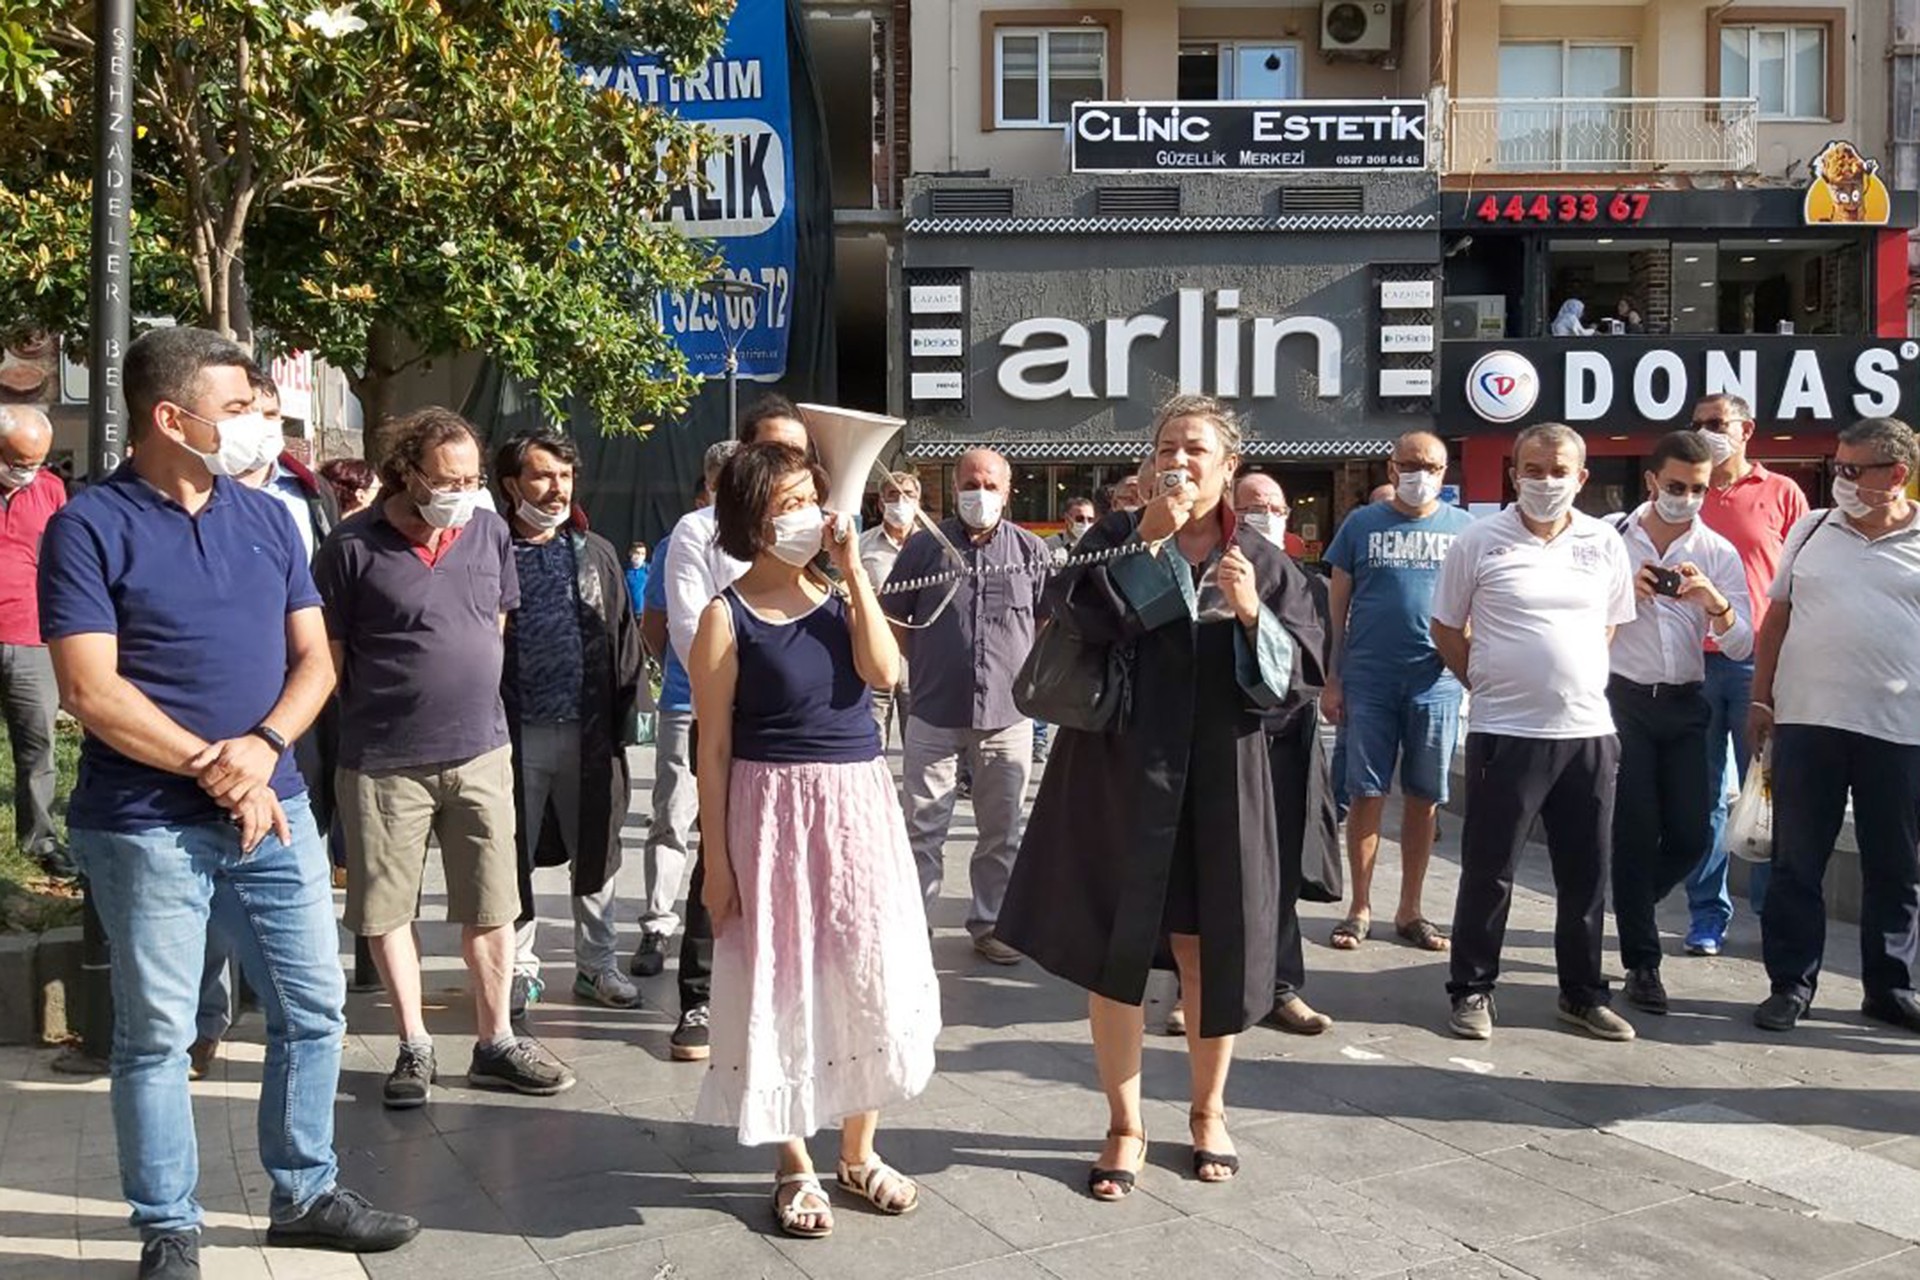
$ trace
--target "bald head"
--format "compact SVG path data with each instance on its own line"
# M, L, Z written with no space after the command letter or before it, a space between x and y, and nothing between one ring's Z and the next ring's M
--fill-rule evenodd
M1243 515L1255 509L1283 513L1287 511L1287 501L1282 487L1272 476L1262 472L1248 472L1236 482L1233 493L1233 505L1236 513Z
M39 408L25 405L0 406L0 462L18 471L43 466L53 442L51 422Z
M985 486L968 484L970 478L998 477L999 490L1004 497L1011 485L1010 463L1002 454L990 449L980 448L970 450L960 456L956 466L956 484L960 489Z

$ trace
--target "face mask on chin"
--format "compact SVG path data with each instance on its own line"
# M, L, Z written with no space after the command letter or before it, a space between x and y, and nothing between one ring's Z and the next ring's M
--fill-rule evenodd
M1577 480L1571 477L1521 479L1517 481L1518 503L1524 515L1537 522L1548 523L1555 522L1572 508L1580 486Z
M546 532L558 528L566 522L570 515L570 508L564 506L557 510L550 511L538 506L523 498L516 507L516 514L522 522L539 531Z
M43 468L40 464L22 467L0 462L0 488L11 490L23 489L33 482Z
M818 505L809 505L773 518L771 522L775 539L769 550L784 563L797 567L806 565L820 553L824 537L824 513Z

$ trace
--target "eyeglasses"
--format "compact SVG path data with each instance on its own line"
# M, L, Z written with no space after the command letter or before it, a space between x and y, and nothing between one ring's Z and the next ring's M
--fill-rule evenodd
M1445 462L1438 463L1422 460L1402 460L1395 457L1392 461L1401 472L1414 472L1432 474L1444 474L1446 470Z
M1881 462L1861 464L1847 463L1834 459L1826 465L1833 476L1852 481L1857 481L1867 472L1891 468L1901 464L1894 462Z
M416 472L422 482L430 492L439 493L470 492L481 488L484 484L484 477L474 476L449 481L437 480L422 473Z

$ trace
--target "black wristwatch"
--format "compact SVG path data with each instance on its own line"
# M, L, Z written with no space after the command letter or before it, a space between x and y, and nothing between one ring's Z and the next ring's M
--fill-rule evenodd
M251 736L259 737L273 747L277 753L283 754L288 750L289 744L283 736L267 724L261 723L248 731Z

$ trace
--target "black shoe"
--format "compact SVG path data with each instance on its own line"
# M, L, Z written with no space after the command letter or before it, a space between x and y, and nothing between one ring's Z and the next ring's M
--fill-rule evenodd
M326 1249L354 1253L376 1253L394 1250L414 1239L420 1231L420 1223L410 1216L378 1210L356 1193L338 1186L316 1198L301 1216L286 1223L270 1223L265 1237L269 1247Z
M34 856L41 869L49 878L66 881L74 880L79 877L79 871L65 848L58 845L54 845L40 851Z
M642 935L639 945L629 965L629 973L635 977L647 978L659 975L665 969L667 936L656 932L646 931Z
M683 1012L669 1042L671 1055L674 1061L705 1061L710 1055L709 1008L705 1003L691 1007Z
M139 1280L200 1280L201 1272L198 1256L198 1232L179 1232L154 1237L143 1244L138 1271Z
M550 1055L535 1041L527 1037L518 1037L503 1051L489 1051L476 1045L468 1073L469 1083L476 1087L505 1088L530 1096L552 1096L572 1088L576 1082L574 1074Z
M1792 993L1777 992L1771 995L1756 1008L1753 1014L1753 1023L1761 1029L1778 1032L1792 1031L1807 1009L1807 1002Z
M1629 1004L1639 1010L1663 1016L1669 1012L1669 1000L1657 967L1629 969L1624 985L1624 997Z
M417 1049L402 1043L395 1066L385 1081L382 1100L387 1109L414 1109L424 1106L429 1099L432 1085L437 1082L437 1063L433 1048Z
M1899 1027L1909 1031L1920 1032L1920 997L1911 991L1898 991L1876 996L1870 996L1863 1001L1861 1012L1870 1019Z

